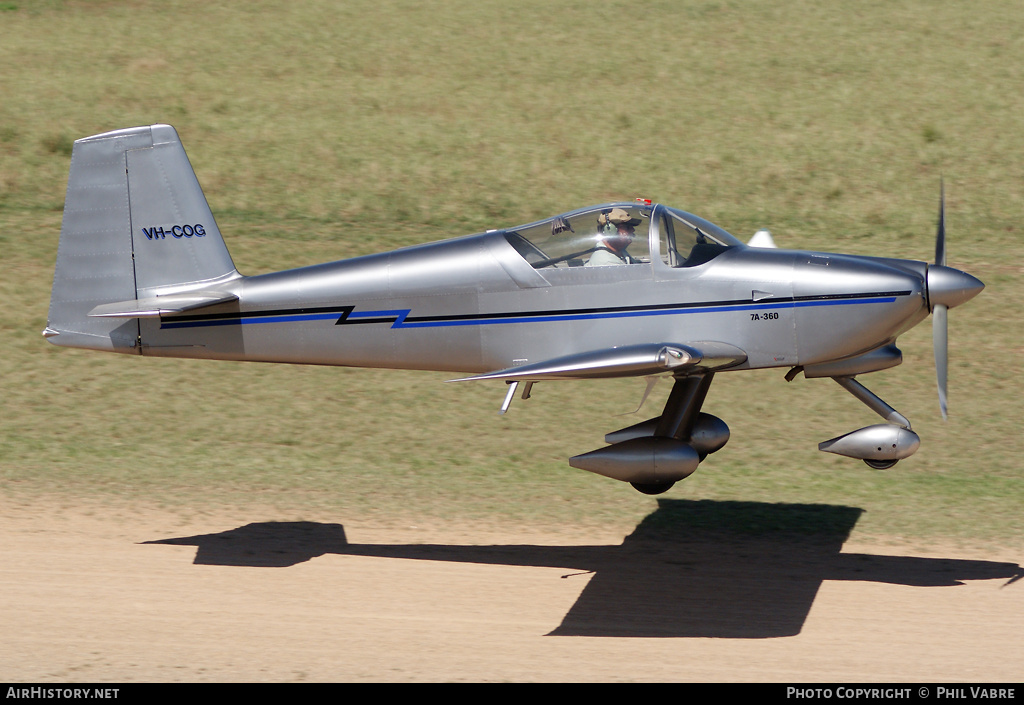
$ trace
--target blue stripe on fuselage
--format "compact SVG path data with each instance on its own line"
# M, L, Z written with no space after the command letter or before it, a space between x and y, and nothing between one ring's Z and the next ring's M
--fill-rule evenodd
M765 304L759 303L713 306L684 307L659 310L647 310L562 314L555 314L536 316L525 314L521 316L496 318L483 317L464 320L440 320L406 321L404 317L395 321L391 328L417 328L540 322L608 319L705 313L737 312L742 311L808 307L809 306L846 305L873 303L891 303L897 300L895 296L883 298L820 301L780 302ZM367 312L367 317L374 315Z
M611 319L690 314L736 312L827 306L844 306L895 302L898 296L907 293L852 297L845 299L837 298L725 304L689 304L665 308L645 308L630 310L603 310L543 313L538 315L527 312L496 315L490 314L429 318L408 320L411 309L398 309L352 312L340 316L337 312L297 313L275 314L271 311L253 313L235 318L220 317L203 320L197 316L187 321L161 320L161 329L197 327L334 320L340 325L390 322L392 329L447 327Z

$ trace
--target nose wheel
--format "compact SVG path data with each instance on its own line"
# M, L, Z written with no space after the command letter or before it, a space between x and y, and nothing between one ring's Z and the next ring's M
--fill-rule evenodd
M884 418L889 423L866 427L819 444L819 450L860 459L873 469L887 469L893 467L900 459L911 456L919 448L920 438L911 429L907 419L853 378L854 377L833 377L835 381L870 408Z

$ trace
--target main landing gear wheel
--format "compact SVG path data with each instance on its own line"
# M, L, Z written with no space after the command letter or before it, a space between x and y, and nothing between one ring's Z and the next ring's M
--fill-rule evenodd
M643 483L631 482L630 484L639 492L649 495L656 495L661 494L669 490L675 484L674 480L670 482L658 483Z
M864 462L870 467L874 469L887 469L893 467L899 460L878 460L864 459Z

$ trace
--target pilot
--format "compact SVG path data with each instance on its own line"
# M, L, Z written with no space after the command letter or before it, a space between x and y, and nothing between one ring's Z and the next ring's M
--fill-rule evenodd
M638 263L628 254L627 249L635 237L635 226L641 223L640 219L631 217L629 213L621 208L615 208L602 212L598 217L598 246L584 266L601 266Z

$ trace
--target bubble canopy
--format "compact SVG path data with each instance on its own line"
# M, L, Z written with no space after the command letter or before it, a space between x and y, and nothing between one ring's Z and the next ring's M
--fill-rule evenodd
M698 216L671 207L626 202L599 205L568 212L540 221L509 229L504 233L508 242L536 269L623 264L638 265L651 263L652 257L658 257L669 267L689 267L703 264L729 249L746 246L724 229Z

